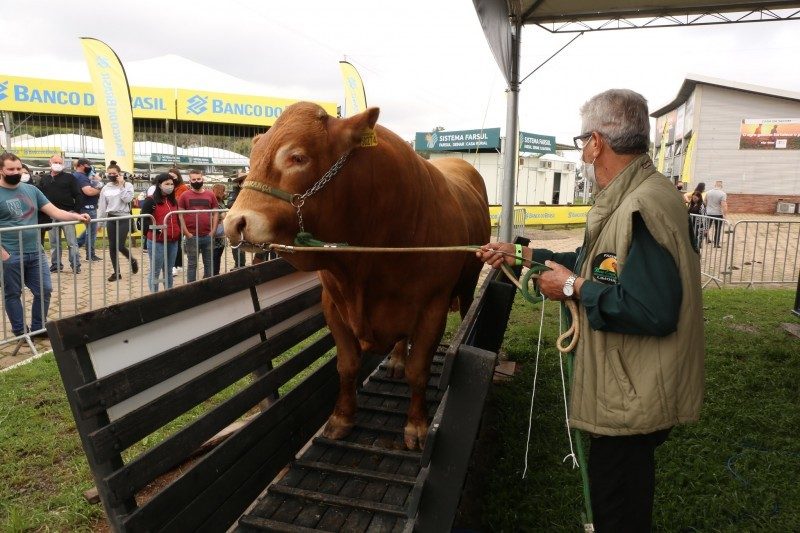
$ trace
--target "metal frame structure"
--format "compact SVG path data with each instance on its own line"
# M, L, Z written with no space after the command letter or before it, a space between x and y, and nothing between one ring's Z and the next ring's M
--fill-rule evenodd
M502 196L503 210L513 210L516 185L516 168L517 140L515 135L507 133L517 131L520 87L520 70L522 26L536 25L552 33L560 33L685 26L696 26L754 22L764 22L800 19L800 1L748 0L723 0L703 3L694 0L472 0L491 50L508 84L504 178ZM500 240L511 241L513 234L513 217L505 216L500 231Z

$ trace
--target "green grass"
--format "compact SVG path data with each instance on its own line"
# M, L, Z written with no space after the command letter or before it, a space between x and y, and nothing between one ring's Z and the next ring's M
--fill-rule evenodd
M657 453L658 469L655 522L659 531L800 531L800 357L800 342L779 329L779 322L791 322L792 290L738 290L706 291L707 391L701 423L677 428ZM539 309L517 299L503 346L509 357L523 364L523 372L510 382L494 388L491 402L494 439L489 444L491 466L482 498L482 528L488 531L578 531L582 503L578 473L561 462L567 451L557 358L552 347L556 334L557 306L548 304L536 399L527 478L521 480ZM93 531L103 522L102 506L86 504L81 493L93 485L53 357L47 356L0 376L0 531ZM249 382L247 378L208 401L199 411L230 396ZM172 424L135 448L136 453L159 441L175 429ZM457 319L450 318L448 331L457 327Z
M657 452L657 483L654 518L657 531L800 531L800 341L779 328L781 322L797 322L790 313L794 297L794 291L736 289L706 292L706 396L700 423L676 428ZM495 388L492 404L496 412L490 433L496 435L491 472L483 504L483 528L496 531L579 531L582 502L579 473L560 461L568 453L557 355L552 347L557 331L557 306L551 303L546 310L546 320L535 402L527 479L522 475L539 314L539 308L516 299L504 345L509 358L520 362L524 369L512 382Z

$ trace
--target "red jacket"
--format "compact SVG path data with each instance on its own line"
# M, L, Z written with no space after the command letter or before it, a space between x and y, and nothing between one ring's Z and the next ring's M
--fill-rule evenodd
M143 202L141 214L152 214L155 220L156 225L163 226L168 213L179 210L178 206L171 204L166 200L159 204L154 203L153 198L149 197ZM166 233L167 241L178 241L181 237L181 231L179 217L176 215L172 215L166 220L169 225L166 229ZM163 241L165 230L161 229L157 230L147 229L147 239L152 240Z

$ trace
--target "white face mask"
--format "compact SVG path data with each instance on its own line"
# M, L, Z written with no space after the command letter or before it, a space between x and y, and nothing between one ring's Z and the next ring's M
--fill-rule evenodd
M63 171L64 169L64 165L60 163L53 163L50 167L52 171L57 173Z
M30 174L27 173L23 173L21 177L21 182L29 182L30 180Z
M593 163L587 163L581 157L582 170L582 174L584 178L592 183L592 189L594 190L597 186L594 163L596 159L591 162Z

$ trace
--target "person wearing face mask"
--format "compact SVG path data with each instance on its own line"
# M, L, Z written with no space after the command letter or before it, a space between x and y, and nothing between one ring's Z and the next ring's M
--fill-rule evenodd
M97 207L102 184L99 180L94 179L93 169L89 160L84 158L76 159L73 173L83 196L80 212L89 214L92 219L97 219ZM95 247L97 231L97 223L92 223L87 231L82 234L78 239L77 243L79 248L86 246L86 261L99 261L103 259L95 254Z
M234 186L228 198L226 208L230 209L233 205L242 189L242 185L247 176L247 172L238 172L234 180ZM239 248L232 248L232 251L234 263L234 268L240 268L246 266L246 253Z
M190 189L178 199L178 205L181 211L204 211L199 213L181 214L180 219L183 234L185 238L184 247L187 257L187 282L196 281L199 258L202 255L204 273L203 278L211 277L213 270L212 266L213 248L213 238L218 222L219 214L215 212L210 214L209 210L218 209L219 205L216 196L210 191L204 189L204 178L202 172L198 170L191 170L189 173Z
M539 286L545 297L555 300L573 299L578 303L580 334L574 354L574 369L569 407L569 426L591 434L588 471L595 530L601 533L609 531L651 531L655 477L655 448L665 441L673 425L699 420L704 386L704 339L699 255L693 246L683 199L671 182L657 171L647 153L649 142L649 118L646 100L634 91L613 89L594 96L581 107L582 134L575 137L575 147L581 151L585 177L596 185L595 203L588 214L584 244L573 253L560 253L499 242L482 245L477 257L496 268L503 264L543 263L551 269L540 276Z
M112 163L107 170L107 177L108 181L101 191L98 206L98 218L110 218L106 226L109 243L110 259L113 271L108 281L116 281L122 278L117 262L117 251L130 260L132 274L136 274L138 270L138 263L125 245L130 228L131 219L127 218L114 221L114 218L131 216L131 205L134 195L134 189L132 183L126 182L118 165Z
M38 186L47 199L60 209L76 213L80 211L83 198L76 178L71 174L64 171L63 159L60 154L55 154L50 159L50 173L42 177ZM62 232L67 243L69 262L74 274L80 273L80 257L75 224L66 226L54 226L49 231L49 239L51 247L51 272L63 271L61 248L61 234ZM39 219L39 223L51 223L50 219L43 212Z
M150 217L144 217L143 231L148 241L147 249L149 254L151 270L149 276L149 287L152 292L157 292L161 283L168 289L174 285L171 270L174 264L181 235L181 227L177 216L166 216L170 213L178 210L177 201L174 194L175 186L174 178L168 172L157 175L156 182L156 188L152 196L145 199L140 211L144 215L151 215L154 220L154 225L149 224Z
M49 307L52 285L46 257L40 243L39 232L36 228L23 229L37 223L37 214L40 209L53 219L61 221L76 221L89 222L89 216L60 209L47 199L39 189L27 183L22 183L22 163L16 155L4 152L0 157L0 228L20 228L20 230L0 233L0 258L2 262L2 279L5 309L15 336L24 335L26 331L37 332L43 329ZM21 299L23 282L33 295L29 331L26 324Z
M184 182L183 177L179 169L174 167L168 170L168 173L173 176L175 185L175 190L174 192L176 200L179 200L182 195L191 188ZM173 269L173 276L183 269L183 243L179 240L178 245L178 249L176 257L175 265Z

